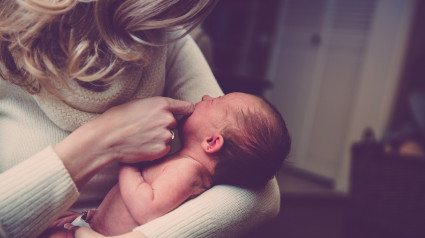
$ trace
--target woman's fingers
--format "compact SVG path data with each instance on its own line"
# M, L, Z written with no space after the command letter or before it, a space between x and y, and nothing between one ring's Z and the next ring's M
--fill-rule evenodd
M118 152L119 161L123 162L132 163L143 161L148 161L160 158L166 155L171 149L170 142L174 139L171 130L177 127L177 121L174 115L189 115L194 111L194 106L191 102L182 101L164 97L151 97L153 98L139 99L114 108L100 117L97 123L101 126L99 131L104 131L108 135L108 139L113 146L113 151Z
M168 108L170 112L176 115L181 115L186 116L191 114L194 110L194 104L189 102L178 100L170 98L164 98L168 103L169 104L169 108Z

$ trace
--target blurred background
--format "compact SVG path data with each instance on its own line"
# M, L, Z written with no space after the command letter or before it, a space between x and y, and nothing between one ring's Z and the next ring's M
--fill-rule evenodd
M209 62L218 81L225 92L241 91L263 96L273 103L285 118L293 140L292 152L277 177L282 194L282 205L279 217L253 233L253 237L318 238L373 237L425 237L425 232L420 221L425 221L425 169L424 141L425 121L425 1L417 0L222 0L202 25L191 33Z

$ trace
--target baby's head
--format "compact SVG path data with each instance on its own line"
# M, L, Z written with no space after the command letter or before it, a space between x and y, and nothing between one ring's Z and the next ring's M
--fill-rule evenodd
M290 151L290 137L283 118L273 105L261 98L252 95L241 93L231 93L215 99L205 95L197 105L194 112L187 120L184 126L184 134L193 136L195 140L200 141L204 151L217 161L213 178L214 184L228 184L246 187L259 187L265 185L268 180L272 178L281 166Z

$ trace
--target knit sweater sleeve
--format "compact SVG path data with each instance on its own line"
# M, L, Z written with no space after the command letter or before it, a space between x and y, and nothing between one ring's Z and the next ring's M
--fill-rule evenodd
M191 37L188 35L176 42L169 45L167 54L166 71L165 95L169 97L190 101L194 103L200 101L202 96L206 94L215 97L223 95L223 93L214 77L212 72L206 60L198 47Z
M262 190L250 190L223 185L213 187L194 199L190 200L171 212L146 224L134 229L140 231L149 238L164 237L235 237L244 234L276 216L280 207L280 195L276 179L272 179ZM214 78L209 67L197 46L190 36L189 35L168 47L167 66L166 95L172 97L195 102L199 101L202 95L207 94L211 96L221 96L222 92Z
M176 209L169 213L148 223L134 229L143 233L146 237L150 238L183 237L188 238L211 237L242 237L254 229L278 215L280 204L280 196L276 180L275 178L268 183L266 187L260 190L250 190L224 185L216 186L208 190L196 198L185 203Z
M52 147L48 147L26 160L0 174L0 237L35 237L39 234L56 218L57 214L61 214L77 200L79 193L62 162L55 153Z

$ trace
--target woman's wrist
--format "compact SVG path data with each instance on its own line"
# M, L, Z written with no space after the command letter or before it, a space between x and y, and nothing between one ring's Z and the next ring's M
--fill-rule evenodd
M92 176L93 176L102 168L115 160L114 153L108 153L108 147L102 139L105 135L93 124L89 122L76 130L63 140L54 146L53 148L64 164L79 190L89 181Z

